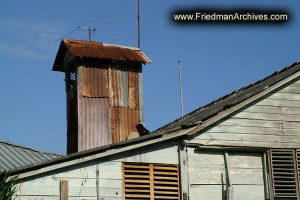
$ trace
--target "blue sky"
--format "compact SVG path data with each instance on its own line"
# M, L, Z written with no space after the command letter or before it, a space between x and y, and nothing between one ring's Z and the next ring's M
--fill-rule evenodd
M149 1L141 0L141 48L151 59L154 63L144 66L144 80L145 126L152 131L180 116L179 99L177 60L181 60L183 68L183 82L184 112L186 113L232 91L264 77L298 60L300 56L299 46L300 24L300 1L264 0L255 0L247 2L243 0L177 0ZM107 43L132 46L137 46L137 0L118 0L102 1L90 0L84 1L74 0L70 1L64 0L40 1L34 0L20 1L12 0L1 4L0 12L0 117L0 139L47 151L65 153L66 145L66 111L65 107L64 74L51 71L53 63L59 43L59 38L85 22L105 15L112 14L107 17L90 24L97 29L94 40ZM170 19L170 11L175 8L193 8L195 7L227 8L240 7L253 7L265 9L271 9L278 8L289 11L291 20L289 24L282 26L270 26L266 25L256 26L206 26L200 25L186 26L174 25ZM87 33L83 31L77 31L66 37L77 39L87 39Z

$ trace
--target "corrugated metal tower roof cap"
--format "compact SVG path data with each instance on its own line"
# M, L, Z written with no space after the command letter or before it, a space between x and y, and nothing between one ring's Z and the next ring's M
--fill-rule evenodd
M138 48L123 46L116 45L106 44L100 42L96 42L79 40L63 39L59 47L53 67L53 71L64 71L64 67L63 67L66 54L68 53L72 56L82 58L92 58L99 59L112 60L132 62L151 63L151 60Z

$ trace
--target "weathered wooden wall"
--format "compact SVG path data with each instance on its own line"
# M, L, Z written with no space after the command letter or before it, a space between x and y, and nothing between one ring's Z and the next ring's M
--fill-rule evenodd
M225 163L224 152L220 151L215 151L199 150L192 148L188 148L188 166L189 186L190 200L206 199L213 200L220 200L225 199L226 178ZM265 200L264 187L264 182L262 154L256 153L234 152L229 152L227 161L229 178L232 187L230 194L232 195L230 199L239 200L241 199L246 200Z
M296 82L284 87L265 98L257 101L256 103L226 119L222 122L197 136L190 142L208 145L218 145L241 146L267 147L278 148L300 148L300 81L299 78Z
M16 196L17 199L36 200L59 200L60 192L60 181L64 180L68 181L69 200L75 200L91 199L96 200L97 194L96 180L98 179L99 183L99 193L100 199L107 200L122 200L122 162L134 162L159 163L178 164L178 148L176 144L161 144L153 146L141 148L137 150L132 151L119 154L104 160L100 160L96 162L82 165L80 166L71 166L68 168L61 170L52 172L41 177L33 177L29 180L22 182ZM99 175L97 178L97 167L99 171Z

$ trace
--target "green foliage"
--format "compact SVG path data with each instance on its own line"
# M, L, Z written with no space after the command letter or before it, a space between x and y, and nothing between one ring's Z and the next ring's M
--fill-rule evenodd
M13 196L17 189L17 177L9 178L9 174L5 171L1 172L0 173L0 200L12 200L13 198Z

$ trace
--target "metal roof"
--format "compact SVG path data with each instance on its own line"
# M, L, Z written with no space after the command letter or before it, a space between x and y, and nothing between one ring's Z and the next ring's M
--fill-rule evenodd
M85 58L104 59L108 60L127 61L132 62L151 63L151 60L138 48L108 44L106 44L99 42L93 42L89 41L77 40L64 39L61 43L53 66L53 71L64 71L63 64L65 56L67 52L74 57Z
M177 119L170 123L156 130L155 132L161 132L168 131L178 128L192 125L204 121L220 112L233 106L259 93L278 82L286 78L299 71L300 71L300 62L298 61L291 65L277 71L270 75L247 86L234 91L230 93L215 100L208 104L198 108L182 117Z
M118 150L120 148L129 146L143 142L152 140L166 136L171 134L183 132L176 137L181 137L185 135L189 135L189 132L187 130L197 129L196 127L203 122L208 120L222 111L227 109L267 89L271 86L283 80L300 71L300 62L297 62L281 70L277 71L271 75L265 78L233 92L222 97L189 113L182 117L152 132L151 134L129 140L120 142L115 144L111 144L75 153L62 157L41 163L39 165L29 166L13 171L12 174L17 174L28 171L42 168L50 165L54 165L60 163L83 157L94 155L98 153L102 153L109 150L114 149ZM170 138L166 137L166 140Z
M14 144L4 141L0 141L0 171L11 171L28 166L30 166L45 162L46 161L57 158L62 157L62 155L61 155L50 153L43 152L30 148Z

